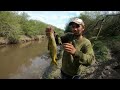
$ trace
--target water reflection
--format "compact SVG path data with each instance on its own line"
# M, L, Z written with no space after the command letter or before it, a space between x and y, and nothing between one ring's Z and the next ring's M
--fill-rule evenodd
M42 42L30 42L23 44L10 45L2 46L0 48L0 78L9 78L9 74L10 76L12 75L16 75L20 72L18 72L19 68L23 67L27 67L31 65L32 62L32 65L34 61L37 62L41 63L43 62L44 64L44 60L41 60L39 57L44 54L46 53L47 49L47 43L46 39L43 39ZM36 61L37 60L39 61Z
M42 57L37 57L33 60L31 60L31 65L27 67L26 65L22 65L18 72L19 72L19 73L15 75L11 75L10 78L11 79L41 79L42 77L43 72L45 71L46 67L50 65L50 61L47 55L49 54L45 54L45 55L40 56Z

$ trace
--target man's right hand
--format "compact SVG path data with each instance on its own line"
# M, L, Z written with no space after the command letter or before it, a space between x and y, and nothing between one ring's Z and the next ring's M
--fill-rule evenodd
M54 31L52 27L47 27L45 31L47 37L48 36L49 37L50 36L50 32L53 32L54 34Z

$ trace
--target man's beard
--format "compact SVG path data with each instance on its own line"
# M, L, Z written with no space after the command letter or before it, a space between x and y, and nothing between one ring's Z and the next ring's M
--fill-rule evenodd
M77 40L81 35L82 34L75 34L74 32L74 36Z
M78 37L82 34L80 33L74 33L75 38L76 37Z

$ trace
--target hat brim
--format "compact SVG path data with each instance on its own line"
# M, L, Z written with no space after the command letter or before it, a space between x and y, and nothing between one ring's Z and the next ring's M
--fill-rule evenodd
M75 22L70 22L69 25L70 26L74 24L81 25Z

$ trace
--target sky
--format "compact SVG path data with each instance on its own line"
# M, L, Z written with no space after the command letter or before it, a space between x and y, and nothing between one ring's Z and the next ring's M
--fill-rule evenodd
M64 31L65 26L68 22L70 18L79 16L81 12L84 12L82 11L22 11L20 12L25 12L30 16L29 19L39 20L48 24L50 24L59 28L63 29Z

